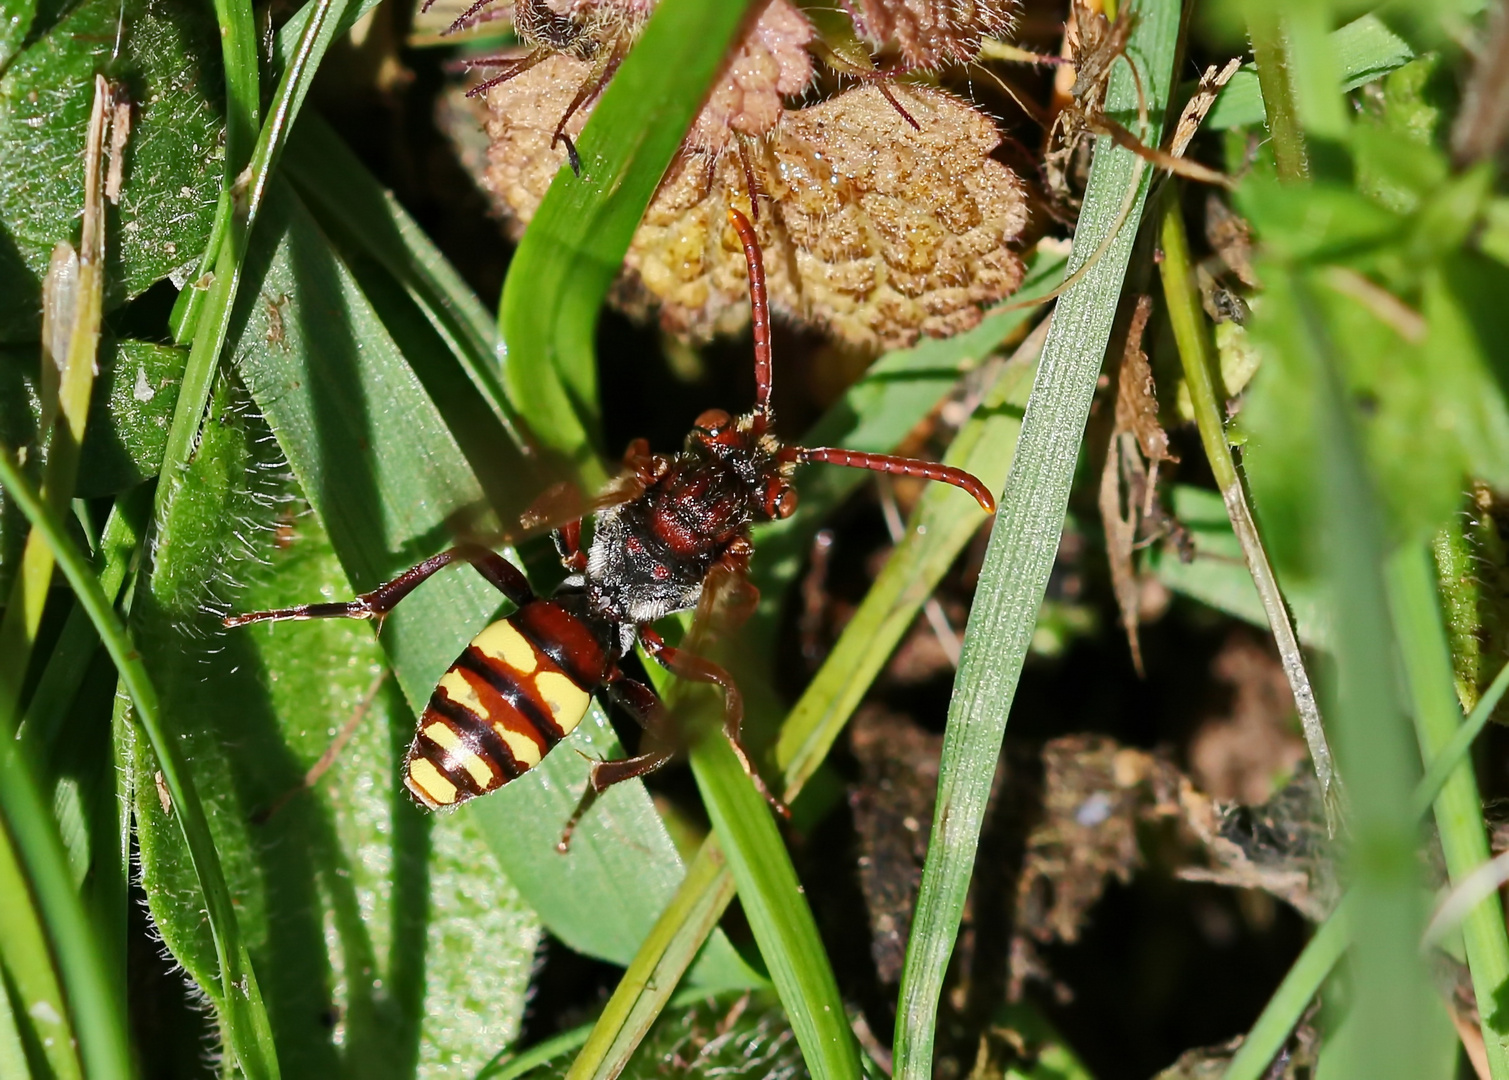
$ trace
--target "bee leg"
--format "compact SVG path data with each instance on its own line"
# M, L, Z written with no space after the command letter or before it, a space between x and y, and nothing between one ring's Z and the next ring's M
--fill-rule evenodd
M647 625L639 627L639 639L646 652L675 676L691 681L720 685L724 693L724 731L744 770L765 799L783 817L789 819L790 811L768 788L753 765L741 741L743 710L742 697L731 675L720 666L702 657L667 645L657 632Z
M568 854L570 841L579 822L596 800L599 794L615 784L648 774L658 769L668 762L673 755L669 750L657 750L625 759L593 762L589 776L589 782L577 806L566 823L556 849L561 854Z
M318 603L230 616L223 620L225 627L235 627L255 622L325 618L359 618L381 620L421 583L446 566L459 561L468 561L490 582L518 607L534 599L534 594L523 574L503 557L481 545L463 544L439 553L391 580L349 602Z
M389 672L384 666L379 671L358 703L352 714L315 764L307 770L301 781L267 805L257 809L250 815L250 822L254 825L263 825L289 801L301 792L312 789L341 753L367 714Z
M553 535L556 547L562 563L569 572L582 573L587 569L588 562L586 553L581 546L581 519L560 525Z

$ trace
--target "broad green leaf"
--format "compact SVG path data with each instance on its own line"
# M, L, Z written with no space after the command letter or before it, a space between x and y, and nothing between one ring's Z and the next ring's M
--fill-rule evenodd
M454 517L472 518L484 503L482 489L466 457L348 270L287 187L274 186L251 252L233 346L234 364L267 417L301 487L324 524L353 589L372 587L447 545ZM586 782L587 757L622 753L603 714L595 706L577 733L528 776L456 813L483 833L507 875L551 931L569 946L592 955L626 963L682 877L683 867L642 784L616 786L586 817L566 857L554 850L564 822ZM502 605L495 590L467 567L444 572L415 592L384 624L382 641L411 709L422 709L440 675ZM740 985L750 977L720 934L700 974L714 985ZM280 310L281 338L269 342L270 316L262 296L289 298Z
M229 607L261 608L350 590L316 518L300 510L273 439L241 392L221 383L214 412L156 557L154 573L133 606L143 652L157 676L165 713L185 742L257 970L286 1075L398 1076L484 1060L487 1048L516 1034L539 930L534 916L502 882L482 840L464 817L434 819L414 808L401 783L396 764L412 733L413 716L395 687L377 690L366 718L317 792L295 795L263 824L254 819L290 791L372 689L384 661L365 627L337 621L225 631L217 616ZM176 956L214 997L213 959L200 926L199 903L171 822L159 800L149 755L138 759L137 804L143 875L156 923Z
M0 82L0 282L0 342L37 339L41 281L55 242L77 237L76 208L83 204L84 142L96 70L123 82L133 96L131 136L118 214L114 214L108 242L107 310L172 273L189 273L206 241L218 194L221 123L215 77L203 58L215 54L215 27L206 9L195 5L160 5L141 0L85 0L14 60Z

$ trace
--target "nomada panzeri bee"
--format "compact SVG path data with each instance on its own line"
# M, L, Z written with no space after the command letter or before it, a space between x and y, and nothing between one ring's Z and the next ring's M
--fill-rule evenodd
M589 787L559 843L564 851L573 826L597 792L660 767L671 757L667 710L653 689L623 673L619 664L638 641L646 653L680 678L719 685L724 697L724 730L749 775L774 804L739 742L743 699L727 671L694 653L669 646L650 624L669 613L709 606L715 597L735 591L747 605L758 595L744 577L752 552L750 524L790 516L797 504L792 474L800 463L822 462L948 482L966 491L990 512L995 500L979 480L967 472L933 462L833 448L783 445L772 431L770 326L761 255L753 228L743 213L731 208L728 216L743 245L750 279L757 396L753 410L737 419L719 408L699 415L679 454L652 454L645 440L634 440L624 456L625 472L596 503L590 544L583 549L581 518L559 526L553 536L569 576L549 597L536 596L521 571L497 553L474 543L454 546L349 602L317 603L227 617L228 628L263 621L327 618L381 619L426 579L451 563L469 562L516 606L513 613L481 630L441 678L421 716L404 762L404 783L415 798L431 810L450 807L495 790L529 770L579 725L594 694L601 690L655 737L637 757L592 762Z

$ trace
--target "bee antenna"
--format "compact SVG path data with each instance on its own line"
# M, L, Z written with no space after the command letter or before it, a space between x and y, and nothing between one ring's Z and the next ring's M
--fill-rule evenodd
M728 219L738 234L744 250L748 271L754 344L756 392L754 409L757 431L763 431L769 424L772 375L769 309L762 255L755 229L748 218L737 208L729 207Z
M981 480L963 469L939 463L890 455L868 453L838 448L821 447L817 448L788 447L780 454L784 459L800 462L820 462L884 473L916 477L944 482L961 489L974 498L987 513L994 513L996 509L994 497Z

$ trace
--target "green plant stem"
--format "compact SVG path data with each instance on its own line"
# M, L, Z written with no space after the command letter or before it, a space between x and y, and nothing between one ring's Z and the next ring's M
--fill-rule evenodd
M1249 37L1251 42L1278 175L1286 180L1300 180L1308 175L1309 169L1304 140L1295 107L1286 44L1281 26L1278 7L1264 0L1252 0L1247 4Z
M191 775L175 743L161 722L157 696L142 660L98 582L52 512L43 503L19 471L9 450L0 446L0 482L32 525L44 536L78 600L90 616L121 677L156 756L200 884L220 966L227 1033L239 1066L250 1080L272 1080L279 1075L271 1029L245 946L241 939L231 898Z
M1463 723L1456 699L1449 646L1442 625L1436 590L1435 573L1429 555L1419 546L1407 545L1393 555L1388 566L1389 591L1395 626L1413 700L1415 726L1422 757L1427 761L1439 757ZM1461 931L1478 1006L1490 1072L1494 1080L1509 1079L1509 1045L1498 1000L1509 979L1509 941L1501 905L1496 896L1485 898L1462 920ZM1434 802L1438 833L1450 880L1456 884L1491 858L1482 816L1482 805L1470 757L1461 757Z
M219 265L221 247L232 226L234 211L233 191L238 177L249 161L260 124L259 52L252 4L247 0L215 0L214 4L222 45L222 61L226 83L226 109L225 152L221 191L208 242L192 284L180 293L170 320L176 342L184 343L197 336L198 324L208 292L196 284Z
M1163 259L1160 268L1167 312L1173 330L1202 444L1278 648L1333 829L1338 793L1333 760L1295 628L1265 549L1231 453L1224 424L1224 404L1216 386L1218 364L1199 299L1177 187L1172 185L1164 200L1160 236Z
M231 208L220 245L213 255L214 277L205 293L205 308L189 320L195 329L164 451L154 517L159 526L167 521L167 510L178 491L207 406L230 325L249 238L275 166L319 64L352 0L316 0L275 92L266 123L257 134L248 165L234 173L229 187ZM218 219L211 238L222 232Z
M938 1005L974 865L982 821L1012 701L1061 537L1074 469L1150 179L1135 154L1098 139L1069 267L1071 276L1115 229L1115 237L1096 264L1059 298L974 599L946 729L936 811L901 985L894 1049L894 1067L897 1080L930 1080ZM1172 0L1144 0L1126 54L1137 59L1151 119L1144 141L1157 143L1177 49L1181 6ZM1116 65L1106 104L1113 116L1137 107L1137 89L1125 65Z
M814 1080L857 1080L861 1071L857 1044L851 1031L831 966L808 905L771 812L742 769L728 740L715 732L697 742L690 754L692 768L712 823L724 849L741 903Z
M567 1080L610 1080L622 1072L630 1057L672 995L683 974L733 898L736 889L715 833L709 836L688 865L685 878L622 977L567 1074Z

